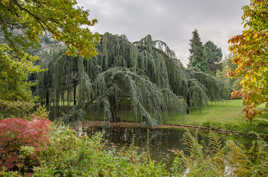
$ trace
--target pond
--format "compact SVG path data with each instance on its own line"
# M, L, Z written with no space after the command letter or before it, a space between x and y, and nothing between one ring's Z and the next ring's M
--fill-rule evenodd
M149 152L150 156L153 160L169 162L174 158L173 150L185 150L183 135L187 130L187 128L179 128L155 129L136 127L138 128L129 128L121 127L111 128L91 127L86 130L87 134L90 136L98 132L103 132L103 137L107 142L106 146L108 149L114 147L120 148L121 147L130 147L128 146L133 145L137 148L138 152ZM223 145L227 139L234 139L238 142L243 144L247 146L252 142L253 138L242 136L237 136L225 134L218 134ZM193 129L188 129L198 140L200 142L206 146L208 139L207 134L208 136L209 131Z

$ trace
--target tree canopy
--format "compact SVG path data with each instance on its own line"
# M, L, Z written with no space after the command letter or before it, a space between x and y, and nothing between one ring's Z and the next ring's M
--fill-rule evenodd
M38 56L33 57L30 53L36 49L40 48L40 40L45 38L42 37L48 34L57 41L61 41L67 49L65 54L75 56L79 55L85 58L89 58L97 54L94 46L96 45L99 40L99 35L90 31L88 27L93 25L98 21L95 19L89 20L89 12L78 6L76 0L51 0L47 1L41 0L1 0L0 3L0 58L0 79L1 83L0 94L0 99L19 100L29 101L31 97L31 92L30 88L32 84L28 79L30 73L42 71L38 67L33 65L37 62Z
M41 71L39 66L34 66L33 63L34 62L38 59L38 57L34 57L29 55L30 54L25 53L19 57L17 55L14 51L5 44L0 44L0 99L6 100L10 100L29 101L32 99L32 93L30 88L32 85L32 83L28 81L28 76L32 73Z
M92 32L86 27L92 26L98 21L95 19L89 20L89 12L78 6L76 0L51 0L47 1L39 0L2 0L0 3L0 28L3 33L7 43L12 49L17 50L36 46L40 41L39 37L46 32L49 32L53 38L64 43L67 48L66 53L72 55L80 55L87 58L97 55L94 47L98 41L98 34Z
M261 111L256 109L257 106L263 103L267 104L268 100L268 33L268 0L251 0L249 5L243 7L244 13L242 17L244 25L244 29L242 34L235 36L229 40L230 45L230 49L233 53L233 63L238 65L235 69L227 74L231 77L239 78L240 80L241 89L235 92L233 92L233 96L242 96L244 105L243 111L246 117L250 120L257 115Z

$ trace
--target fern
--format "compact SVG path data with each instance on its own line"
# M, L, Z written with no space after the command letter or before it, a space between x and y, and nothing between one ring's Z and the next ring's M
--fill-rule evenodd
M211 131L210 131L208 135L208 153L213 154L220 152L222 148L222 143L223 143L220 139L220 137L216 135L216 134Z
M186 153L179 153L175 159L172 168L172 176L183 176L178 174L179 171L182 175L184 172L187 177L197 177L201 176L212 177L217 177L221 176L228 177L266 177L268 174L268 147L267 142L260 139L253 143L251 147L247 148L242 145L239 145L234 142L230 140L226 142L226 145L223 144L218 136L214 133L209 132L208 139L208 143L207 147L198 143L196 138L188 131L184 135L184 139L186 147ZM207 149L207 151L201 150L203 149ZM187 174L185 173L187 170Z

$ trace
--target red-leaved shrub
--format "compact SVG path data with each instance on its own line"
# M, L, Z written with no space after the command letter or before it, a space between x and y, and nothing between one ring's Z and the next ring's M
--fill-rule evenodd
M38 165L38 153L41 149L45 147L49 141L48 134L51 128L50 127L51 122L47 119L36 117L30 121L22 118L8 118L0 121L0 172L2 167L4 167L8 170L22 170L19 168L28 169L34 167L32 166ZM25 159L23 161L20 157L20 151L22 147L30 147L33 149L33 153Z

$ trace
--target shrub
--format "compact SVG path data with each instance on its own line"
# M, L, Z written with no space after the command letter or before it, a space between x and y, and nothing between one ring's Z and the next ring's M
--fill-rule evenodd
M34 116L38 116L44 118L48 118L49 116L49 112L47 111L45 106L43 105L36 105L36 109L33 113Z
M0 167L5 167L8 171L13 170L17 170L23 172L31 171L33 166L35 166L39 164L38 154L44 146L46 146L49 141L48 135L50 128L50 121L39 117L34 117L31 121L20 118L11 118L0 120Z
M34 169L34 177L47 177L54 176L55 173L61 173L65 176L97 176L101 177L108 176L114 177L139 176L149 177L154 176L168 176L168 172L163 166L152 161L145 155L139 155L133 150L127 150L123 152L115 152L115 148L106 149L100 134L98 134L90 138L86 136L79 136L73 131L64 126L55 128L50 139L50 142L46 150L41 153L40 159L42 163Z
M0 177L21 177L21 175L17 172L7 172L3 170L4 171L0 171Z
M33 103L18 101L12 101L4 100L0 99L0 111L1 109L0 116L0 120L7 117L25 117L29 115L35 105Z

